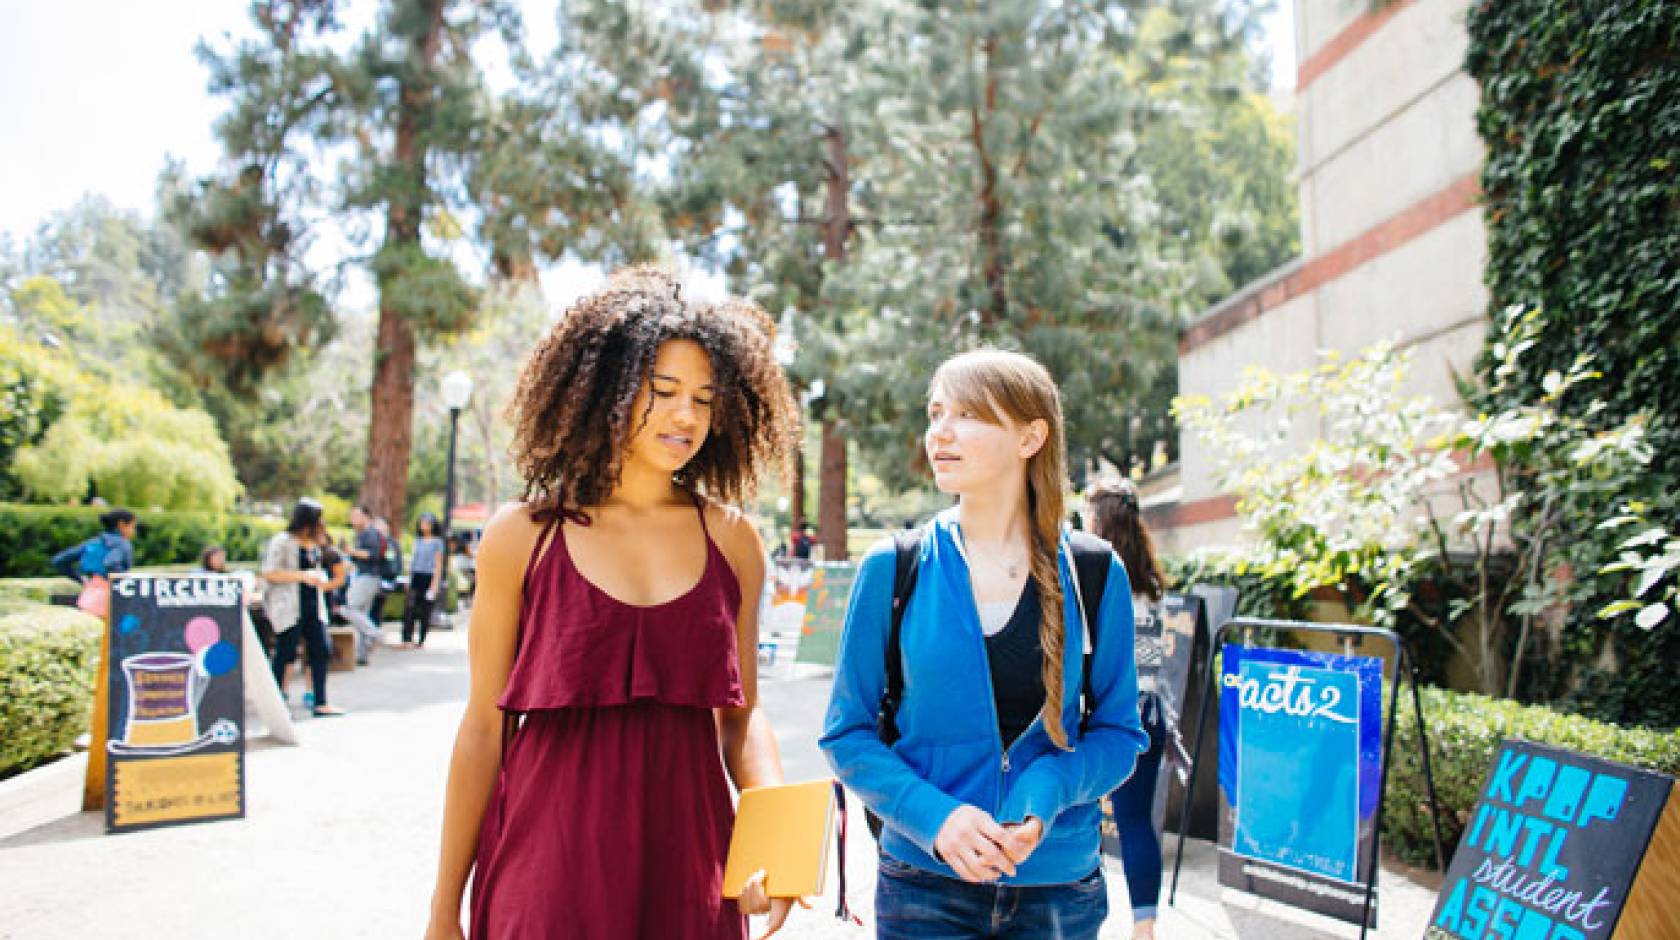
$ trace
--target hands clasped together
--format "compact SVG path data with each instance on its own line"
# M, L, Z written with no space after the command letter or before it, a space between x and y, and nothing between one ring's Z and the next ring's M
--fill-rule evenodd
M1043 835L1043 823L1035 816L1019 824L1000 824L988 813L972 805L964 805L951 813L940 829L935 840L935 851L965 882L984 883L1015 874L1017 866L1025 862L1038 845Z

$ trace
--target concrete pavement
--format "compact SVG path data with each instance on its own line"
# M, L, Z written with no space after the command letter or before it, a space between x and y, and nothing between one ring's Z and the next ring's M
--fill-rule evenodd
M467 686L465 631L435 633L423 652L378 651L371 667L331 676L331 700L351 711L345 718L300 720L298 748L276 746L259 737L248 742L247 819L105 836L101 814L77 812L83 757L77 756L0 783L0 938L26 938L359 938L420 937L433 876L446 764ZM1176 908L1164 908L1157 936L1172 940L1331 940L1358 936L1355 928L1216 886L1211 845L1192 842ZM829 775L815 742L828 689L825 678L767 676L761 692L777 733L790 781ZM1385 871L1381 892L1382 927L1371 936L1409 939L1421 936L1434 893ZM871 923L874 847L854 800L848 857L849 896L866 924ZM833 887L810 911L797 911L783 935L796 940L870 937L872 930L835 922ZM1112 915L1101 936L1127 939L1130 927L1120 866L1108 865Z

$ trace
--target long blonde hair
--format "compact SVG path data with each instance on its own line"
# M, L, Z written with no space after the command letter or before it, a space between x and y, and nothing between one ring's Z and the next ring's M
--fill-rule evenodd
M1026 355L989 348L959 354L938 367L930 385L940 388L953 404L994 423L1003 424L999 411L1018 425L1042 419L1048 427L1047 439L1026 465L1030 571L1040 599L1040 638L1043 651L1041 674L1047 694L1042 714L1050 739L1059 747L1068 749L1068 737L1061 718L1065 693L1065 672L1062 665L1065 642L1064 600L1058 572L1058 554L1068 476L1065 435L1059 389L1044 366Z

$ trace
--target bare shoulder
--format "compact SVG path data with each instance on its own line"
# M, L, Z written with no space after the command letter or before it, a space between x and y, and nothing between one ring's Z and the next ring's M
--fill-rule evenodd
M478 567L482 572L487 565L492 567L515 563L519 566L516 570L521 571L544 527L532 517L530 507L523 503L511 501L502 504L485 525L477 552Z
M761 578L764 565L764 546L758 531L750 516L739 507L708 500L704 510L708 528L739 577Z

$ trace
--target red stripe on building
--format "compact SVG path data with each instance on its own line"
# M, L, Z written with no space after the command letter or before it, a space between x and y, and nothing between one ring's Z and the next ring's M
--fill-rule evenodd
M1184 330L1179 346L1181 356L1259 317L1266 312L1337 279L1360 266L1398 248L1476 205L1479 194L1479 171L1467 175L1338 246L1310 260L1280 269L1269 278L1218 306Z
M1143 508L1142 514L1147 525L1153 530L1173 529L1225 520L1236 516L1237 497L1227 495L1219 495L1185 503L1169 504ZM1459 465L1459 476L1492 472L1498 467L1491 455L1484 454L1474 460L1469 460L1467 454L1458 453L1455 457Z
M1301 93L1314 81L1346 57L1404 8L1412 5L1415 0L1391 0L1380 9L1360 16L1301 63L1298 69L1296 88L1297 94Z

